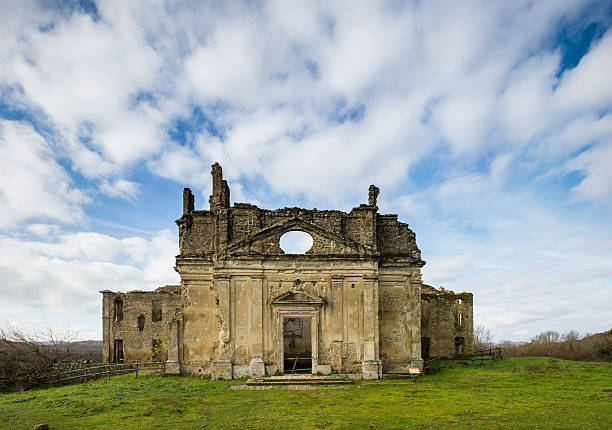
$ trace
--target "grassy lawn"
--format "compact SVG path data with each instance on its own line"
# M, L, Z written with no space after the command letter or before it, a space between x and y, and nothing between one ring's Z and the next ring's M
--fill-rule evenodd
M206 429L219 428L329 428L373 429L400 428L436 429L441 428L612 429L612 364L564 361L545 358L515 358L476 368L445 369L438 374L425 376L416 383L404 380L360 381L346 387L325 387L308 390L273 389L259 390L229 389L245 381L213 381L187 377L140 376L128 375L76 385L0 395L0 429L32 429L35 424L46 423L53 429L132 429L155 428Z

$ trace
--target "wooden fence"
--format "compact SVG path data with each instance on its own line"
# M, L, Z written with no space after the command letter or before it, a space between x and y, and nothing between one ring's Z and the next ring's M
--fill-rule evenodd
M453 367L457 365L462 365L462 366L483 364L490 363L502 358L502 346L492 347L480 351L476 351L468 354L454 354L447 356L433 358L425 361L424 364L424 369L425 373L430 373L433 371L440 371L440 368L445 367Z
M134 373L137 379L139 375L139 372L146 371L165 373L165 362L134 362L132 363L114 363L104 364L59 372L41 376L20 377L4 379L0 379L0 391L22 390L87 382L89 380L104 378L130 373Z

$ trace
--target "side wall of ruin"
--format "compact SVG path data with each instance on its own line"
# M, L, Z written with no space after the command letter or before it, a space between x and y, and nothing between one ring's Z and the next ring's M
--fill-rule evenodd
M163 345L167 347L169 322L174 318L177 310L180 306L180 286L169 286L160 288L155 291L136 291L125 293L103 291L103 362L115 362L122 354L124 362L144 361L151 361L153 341L161 340ZM117 340L121 340L123 345L123 353L116 356L115 345Z
M423 358L446 356L458 353L468 353L472 351L473 339L473 295L469 293L460 293L456 294L442 288L438 290L425 286L421 296L421 330L423 348Z

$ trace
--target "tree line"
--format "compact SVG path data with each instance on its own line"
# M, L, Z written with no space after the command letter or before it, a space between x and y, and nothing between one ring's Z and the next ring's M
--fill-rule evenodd
M577 331L571 330L563 334L553 330L544 331L532 338L529 342L518 344L502 341L496 345L501 345L504 357L527 357L537 356L552 357L566 360L585 361L612 361L612 329L606 332L594 334L587 334L581 337ZM493 338L490 331L484 325L477 325L474 329L474 349L479 350L494 345Z

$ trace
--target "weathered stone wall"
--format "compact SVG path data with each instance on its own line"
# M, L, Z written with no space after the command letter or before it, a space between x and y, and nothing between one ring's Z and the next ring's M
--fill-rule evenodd
M166 286L153 291L134 291L126 293L111 292L107 290L103 291L103 360L108 363L115 360L115 340L123 340L123 357L125 362L142 361L150 361L151 357L153 340L162 340L166 346L168 342L168 325L180 308L180 286ZM116 300L120 300L122 311L121 318L116 315Z
M420 351L420 294L421 288L420 271L418 267L410 268L410 267L394 264L382 264L379 268L379 275L381 292L380 297L380 342L381 358L384 372L391 370L405 370L410 367L421 367L422 363Z
M209 211L194 211L185 214L176 222L179 226L179 247L181 255L186 256L197 256L212 255L216 249L215 238L215 217L213 213Z
M378 378L382 372L422 366L422 336L430 339L428 350L432 356L456 350L455 339L462 339L463 351L469 351L472 343L472 296L468 293L456 294L422 285L421 276L422 261L414 232L395 215L379 215L376 203L378 188L370 186L368 204L361 204L350 212L296 208L265 210L244 202L230 206L230 191L219 164L212 168L213 192L209 200L210 210L195 210L194 196L188 188L183 192L183 214L178 221L180 254L176 259L176 268L181 278L181 286L169 287L150 292L113 293L105 290L103 310L105 359L112 360L114 339L124 339L124 359L129 360L148 360L153 340L163 338L168 346L168 371L222 378L272 374L283 367L284 335L283 321L293 318L309 318L313 372L357 373L369 378ZM292 230L305 231L313 237L313 247L302 255L286 255L278 243L283 234ZM114 321L112 311L115 297L123 299L123 321ZM162 303L162 322L151 322L153 301ZM308 344L302 342L297 349L306 351Z
M340 372L361 373L364 340L369 336L372 342L377 344L375 328L366 326L377 318L373 308L365 309L364 298L369 292L371 297L375 286L373 282L377 264L372 260L336 261L332 264L324 259L313 260L308 257L286 258L254 261L230 260L220 261L210 281L193 279L196 273L205 273L204 269L179 258L177 266L184 283L183 318L184 323L183 368L185 373L209 375L213 372L209 362L217 358L225 337L224 352L232 363L234 377L247 375L253 358L261 357L271 374L276 371L281 339L278 334L279 320L278 310L272 302L276 298L290 291L301 291L322 299L324 304L311 308L307 304L299 310L314 311L318 319L318 365ZM366 310L371 314L367 319Z
M421 318L422 336L429 345L429 357L447 356L463 352L468 353L472 351L473 339L473 295L469 293L455 293L444 288L436 289L428 285L424 285L421 296ZM464 346L457 343L462 337Z

